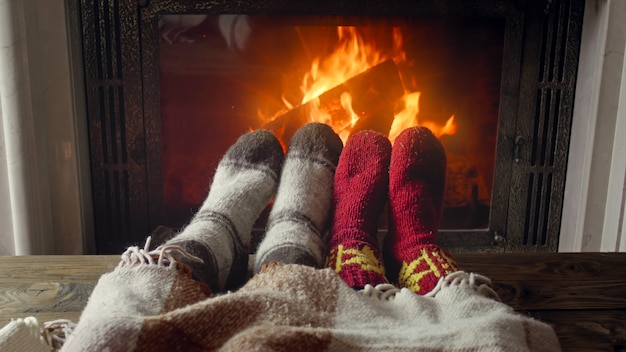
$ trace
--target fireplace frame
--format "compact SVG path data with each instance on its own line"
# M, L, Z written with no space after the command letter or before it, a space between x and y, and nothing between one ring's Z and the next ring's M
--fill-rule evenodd
M486 230L440 231L440 243L453 251L490 252L557 251L565 179L584 3L580 0L525 1L521 0L371 1L338 1L296 2L283 0L237 1L109 0L105 1L83 0L78 3L81 18L86 94L92 164L92 177L97 251L101 253L117 253L127 244L141 242L146 235L159 226L162 215L162 188L159 104L158 75L158 16L163 14L226 13L286 15L362 15L418 17L426 16L503 18L505 22L505 33L499 121L490 224Z

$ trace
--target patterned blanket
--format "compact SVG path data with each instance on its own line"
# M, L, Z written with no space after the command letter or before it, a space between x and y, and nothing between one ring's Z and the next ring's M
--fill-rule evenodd
M185 266L162 255L158 258L135 256L132 261L124 261L113 271L101 277L78 324L69 335L61 350L68 351L380 351L560 351L559 343L551 327L534 319L516 313L508 306L499 302L485 277L460 271L443 278L432 292L424 296L418 295L407 289L400 290L391 285L367 286L363 291L354 291L331 269L320 270L300 265L271 265L255 276L243 287L235 292L211 296L205 286L191 279ZM24 337L0 341L0 346L24 351Z

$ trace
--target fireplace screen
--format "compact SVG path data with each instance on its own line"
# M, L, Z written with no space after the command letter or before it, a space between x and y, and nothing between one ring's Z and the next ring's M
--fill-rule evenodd
M441 140L448 154L447 188L439 240L450 251L553 251L557 248L583 8L583 0L516 1L502 0L433 1L421 0L287 2L276 0L253 1L79 0L74 4L80 10L91 149L97 248L100 253L117 253L128 244L139 242L159 225L177 229L188 221L206 196L214 170L225 151L242 134L253 129L270 129L287 147L291 135L306 121L326 122L345 140L356 131L373 128L392 139L406 127L427 125ZM257 222L256 233L261 233L269 207ZM384 215L380 223L381 235L387 230Z

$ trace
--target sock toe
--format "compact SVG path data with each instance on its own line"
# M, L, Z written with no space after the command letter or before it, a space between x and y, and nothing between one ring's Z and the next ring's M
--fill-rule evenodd
M276 175L277 180L284 161L284 155L281 144L273 134L266 130L255 130L241 136L234 145L229 148L223 159L226 162L236 161L237 163L248 164L254 164L258 166L266 167Z
M417 126L404 131L395 139L390 168L390 174L396 173L396 181L402 183L406 180L414 181L421 179L427 182L433 187L443 189L445 184L446 156L443 146L439 140L428 128Z
M294 135L291 140L289 148L289 152L296 152L312 156L317 156L329 161L334 165L338 164L337 163L343 148L343 143L337 134L333 131L331 127L325 124L319 123L309 123L300 128Z

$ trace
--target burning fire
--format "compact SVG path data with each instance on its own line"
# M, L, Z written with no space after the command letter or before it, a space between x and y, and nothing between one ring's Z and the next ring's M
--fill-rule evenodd
M384 52L364 40L355 27L337 27L338 42L332 53L324 58L318 57L313 60L310 70L304 75L300 88L302 96L301 100L296 103L289 102L283 95L284 109L278 112L271 117L265 119L260 112L259 117L268 125L281 116L287 111L304 104L308 104L310 122L321 122L330 125L345 143L352 130L362 117L360 113L353 111L353 98L349 92L343 92L340 96L340 104L344 112L340 117L320 101L320 96L371 68L391 59L397 65L406 64L406 56L403 46L403 39L399 28L393 28L393 46L390 52ZM449 117L446 123L442 125L432 121L418 121L420 92L411 92L404 88L404 95L397 102L397 106L393 113L393 121L387 135L392 142L400 132L409 127L419 125L426 126L437 136L456 134L457 127L453 115Z

